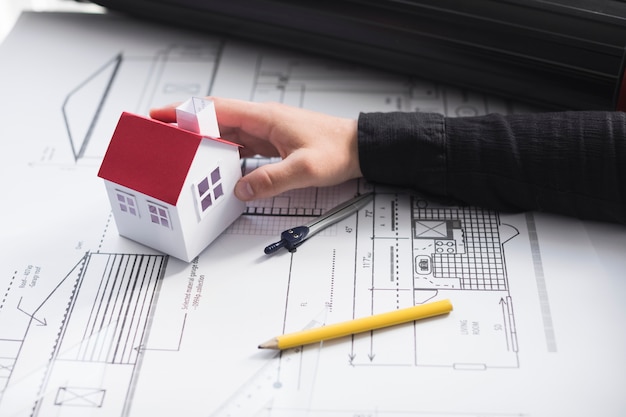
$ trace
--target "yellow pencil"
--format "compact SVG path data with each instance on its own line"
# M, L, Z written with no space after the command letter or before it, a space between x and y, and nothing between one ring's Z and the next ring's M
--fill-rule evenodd
M447 299L397 310L385 313L334 324L319 327L275 337L257 346L261 349L279 349L281 350L332 339L391 326L416 320L431 317L448 313L453 309L451 302Z

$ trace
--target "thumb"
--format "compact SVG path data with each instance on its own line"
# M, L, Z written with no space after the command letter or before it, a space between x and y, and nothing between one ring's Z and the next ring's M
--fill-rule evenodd
M240 179L235 187L235 193L236 197L243 201L247 201L264 198L269 198L289 190L303 187L307 185L302 181L303 175L298 175L295 171L293 161L286 159L275 163L264 165L254 170Z

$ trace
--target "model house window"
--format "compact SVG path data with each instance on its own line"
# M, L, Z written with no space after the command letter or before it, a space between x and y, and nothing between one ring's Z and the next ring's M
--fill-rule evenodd
M170 228L170 219L169 214L167 208L156 204L151 202L147 202L149 215L150 215L150 219L152 223L158 224L166 228Z
M210 174L202 179L197 185L197 197L199 213L202 215L219 202L219 199L224 196L221 173L219 167L216 167Z
M121 211L134 216L138 216L137 204L134 196L130 194L123 192L119 190L116 190L117 201Z

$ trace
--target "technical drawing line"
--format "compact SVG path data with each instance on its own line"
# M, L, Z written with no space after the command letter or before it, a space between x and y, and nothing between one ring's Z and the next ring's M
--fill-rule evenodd
M280 376L283 360L283 356L293 356L281 351L271 356L262 367L246 381L209 416L212 417L238 417L246 415L257 416L266 415L270 415L273 409L272 402L276 391L284 388Z
M105 224L103 231L96 250L95 253L100 253L100 249L101 250L109 228L111 224L111 220L113 219L113 213L114 212L110 211L106 221Z
M34 311L32 314L35 315L41 308L53 295L61 286L64 282L78 267L83 265L84 261L86 260L89 255L89 252L86 252L85 254L70 270L59 282Z
M507 304L503 297L502 299L501 297L500 304L502 309L503 323L505 335L508 333L509 329L508 320L506 320L508 314L507 309ZM511 346L509 342L509 338L507 336L506 338L507 350L511 350Z
M316 383L319 373L322 349L323 349L324 341L322 341L316 345L313 345L310 347L314 348L315 356L313 362L312 377L310 383L310 387L304 387L308 390L306 409L308 410L312 409L312 406L315 394L315 389ZM298 380L298 385L301 389L301 384L302 366L300 369ZM299 354L302 359L305 349L304 345Z
M1 301L0 304L0 311L1 311L8 297L9 292L10 292L18 272L16 269L13 274Z
M70 144L75 161L78 161L83 155L87 146L94 127L98 119L98 117L110 90L116 75L123 60L122 53L119 53L88 78L82 82L67 95L62 105L62 112L68 135L70 140ZM91 120L87 131L79 149L74 146L74 139L70 127L69 119L67 113L66 108L70 99L72 98L73 94L77 92L111 65L113 63L113 70L102 95L96 108L96 112Z
M526 220L533 263L533 265L537 286L538 295L547 347L548 352L557 352L555 331L552 319L548 294L544 272L536 225L534 216L531 211L526 214Z
M177 345L175 348L159 348L147 347L141 344L133 349L140 353L147 351L162 351L175 352L180 351L187 319L188 313L185 313L183 319Z
M502 311L505 340L506 339L507 350L515 352L518 352L517 334L513 312L512 299L509 295L505 298L501 298L500 303Z
M328 306L330 312L332 313L333 308L334 294L335 277L336 263L336 249L333 248L332 255L331 275L330 290Z
M293 270L293 263L295 252L290 252L289 254L290 258L289 263L288 277L287 284L285 301L283 319L282 332L284 333L286 329L287 319L289 304L289 296Z
M354 236L355 244L354 258L353 262L352 299L352 318L356 318L357 288L357 266L359 263L358 254L360 253L359 246L360 241L359 236L359 231L361 230L360 217L358 214L355 218ZM348 355L350 366L354 366L354 359L356 358L355 347L355 335L351 335L350 347L350 351ZM369 240L372 246L369 247L367 254L370 256L360 260L362 263L371 266L373 249L373 240ZM374 228L373 223L372 226L367 232L373 237ZM376 195L374 195L373 207L375 207ZM365 217L368 214L368 209L365 209ZM357 186L360 190L360 179ZM373 213L373 209L369 213Z
M214 68L219 68L221 63L223 54L225 41L224 39L219 39L215 54L215 59ZM206 93L203 95L207 96L211 95L215 82L217 74L217 71L213 71L210 79Z
M154 79L159 80L163 72L163 66L158 64L167 58L163 57L168 53L161 51L151 58L152 63L149 67L148 73L145 79L147 81L144 85L139 95L140 99L138 105L143 101L142 98L149 96L147 101L151 103L154 102L154 98L156 91L150 88L150 80ZM141 113L141 109L137 108L135 112ZM154 75L156 71L158 74Z
M43 318L43 321L35 317L34 314L29 313L24 310L20 307L23 297L20 297L20 298L16 307L19 311L25 314L38 323L39 326L46 326L47 322L45 318Z

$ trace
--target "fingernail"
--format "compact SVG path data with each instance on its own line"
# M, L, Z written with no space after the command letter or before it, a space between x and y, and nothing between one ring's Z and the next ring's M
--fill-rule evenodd
M254 197L254 193L251 186L247 181L240 180L236 185L235 190L235 194L237 198L243 201L247 201L252 199Z

